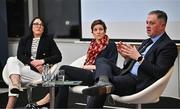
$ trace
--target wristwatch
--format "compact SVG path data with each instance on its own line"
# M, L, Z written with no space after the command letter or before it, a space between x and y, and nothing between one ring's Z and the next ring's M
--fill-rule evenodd
M137 61L139 62L144 58L141 56L139 57L138 57Z

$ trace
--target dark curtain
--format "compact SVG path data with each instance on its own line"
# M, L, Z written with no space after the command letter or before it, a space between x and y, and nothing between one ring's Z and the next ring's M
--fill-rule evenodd
M6 0L0 0L0 48L1 46L0 53L0 73L1 71L0 76L0 87L4 87L2 86L4 82L3 83L2 76L2 70L7 60L8 56L8 42L7 27L7 22L6 7Z

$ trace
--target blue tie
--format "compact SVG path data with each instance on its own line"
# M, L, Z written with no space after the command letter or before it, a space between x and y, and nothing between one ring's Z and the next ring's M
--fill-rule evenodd
M127 65L127 67L122 69L121 74L122 75L126 73L131 70L136 61L137 60L133 60L132 59L128 60L126 67ZM144 45L141 49L137 50L140 52L138 53L143 53L146 49L147 47L153 43L153 41L149 38L146 44L144 44Z
M146 49L147 47L153 43L153 41L149 38L146 44L144 44L144 45L139 51L139 53L143 53Z

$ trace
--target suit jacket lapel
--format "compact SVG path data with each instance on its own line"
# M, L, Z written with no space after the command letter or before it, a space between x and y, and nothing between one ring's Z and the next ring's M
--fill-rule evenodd
M160 39L155 42L153 46L149 49L145 56L146 58L152 51L157 50L155 48L159 46L159 44L163 42L163 41L167 36L167 34L165 32L160 38Z
M145 40L144 40L140 46L139 45L138 52L141 48L142 49L143 46L148 42L149 38Z
M30 57L31 55L31 50L32 42L32 38L28 38L27 42L26 43L26 48L25 48L27 51Z

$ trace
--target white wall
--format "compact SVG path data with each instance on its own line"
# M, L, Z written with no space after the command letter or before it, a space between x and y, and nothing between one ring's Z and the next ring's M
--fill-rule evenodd
M166 30L169 35L170 35L172 39L176 40L180 40L180 31L176 28L180 28L180 14L178 10L180 10L180 1L178 0L81 0L81 16L82 34L82 38L91 38L91 31L89 31L91 23L96 19L101 19L106 22L107 27L111 27L107 29L107 31L108 35L113 39L146 39L145 26L146 18L148 13L153 10L162 10L166 12L168 16L168 21Z
M58 39L56 40L55 40L59 48L62 53L63 59L61 63L61 65L65 65L64 64L68 65L70 64L79 57L80 57L86 54L86 53L88 46L89 43L87 42L79 42L77 39L76 41L72 40L66 40ZM180 97L180 73L179 75L180 69L180 48L177 50L179 51L179 55L175 63L174 72L170 80L166 89L163 94L163 96ZM9 40L9 56L15 56L16 54L17 49L18 45L18 40ZM123 59L120 55L118 58L118 65L121 66L122 66Z

